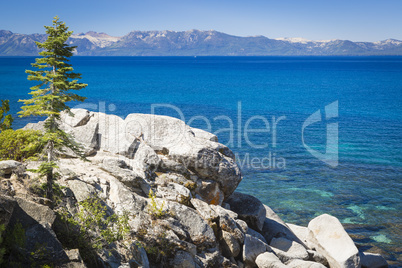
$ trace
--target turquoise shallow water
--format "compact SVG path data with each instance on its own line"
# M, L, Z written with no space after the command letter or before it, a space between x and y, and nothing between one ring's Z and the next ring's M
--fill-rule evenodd
M164 57L74 57L72 61L76 70L83 74L83 82L90 84L81 93L89 98L82 107L94 110L99 109L122 116L135 112L151 113L152 104L164 104L156 109L156 113L180 117L193 126L203 128L216 133L222 143L227 144L236 154L244 176L238 190L256 196L276 211L288 222L305 225L314 217L323 213L328 213L338 217L358 244L364 248L383 253L395 267L402 265L401 255L402 167L402 57ZM34 84L26 80L25 69L29 69L35 58L0 58L1 99L10 99L13 113L19 109L18 99L28 97L28 88ZM304 144L322 154L326 152L328 124L338 124L338 166L332 167L310 154L303 144L302 134L304 134ZM302 130L303 122L320 109L320 120ZM326 106L337 101L338 105L337 114L331 118L327 118ZM28 119L17 119L14 127L24 126ZM247 129L266 129L261 132L243 131ZM332 139L336 133L330 133Z

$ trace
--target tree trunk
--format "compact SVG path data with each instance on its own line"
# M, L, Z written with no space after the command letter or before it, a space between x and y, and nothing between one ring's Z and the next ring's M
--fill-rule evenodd
M47 179L47 192L46 194L47 198L51 200L51 207L53 207L53 168L50 168L47 173L46 175ZM52 141L49 141L48 152L48 161L49 163L53 161L54 147L54 145Z
M47 192L46 194L47 198L51 200L51 208L53 208L53 171L51 168L50 171L46 174L47 180Z

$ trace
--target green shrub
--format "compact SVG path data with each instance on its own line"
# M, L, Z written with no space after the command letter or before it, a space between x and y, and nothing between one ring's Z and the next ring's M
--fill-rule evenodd
M109 215L107 208L98 197L91 197L79 202L79 212L72 217L63 206L57 211L63 221L73 228L77 227L79 231L79 236L87 242L90 242L92 249L100 249L116 241L123 240L130 230L128 223L129 216L127 212L120 216L113 214ZM99 233L99 236L95 235Z
M20 129L15 131L10 129L6 129L0 133L0 160L11 160L22 161L26 159L33 158L37 157L44 147L44 143L42 139L42 132L35 130L24 130Z
M120 217L115 214L107 215L107 207L103 205L100 199L96 197L92 197L80 202L80 207L82 208L76 215L81 227L81 231L87 234L93 242L94 249L95 248L101 249L104 243L109 244L119 240L123 239L125 235L129 232L128 219L128 215L120 216ZM90 237L88 230L100 232L100 237Z
M1 100L0 113L0 132L11 128L12 123L14 119L13 118L11 115L6 115L9 111L10 109L9 104L9 100Z
M30 192L39 196L47 198L47 183L40 183L36 180L37 181L33 180L29 187ZM56 206L62 203L64 195L62 189L66 188L54 182L52 186L53 190L53 201Z
M4 262L1 267L21 267L21 261L25 259L25 255L23 251L24 251L26 244L26 231L23 226L18 219L17 222L12 226L7 227L7 231L5 232L3 244L5 251L2 252L7 256L3 261ZM10 258L10 255L14 257Z
M150 204L148 204L148 209L149 213L153 219L158 219L164 217L166 214L167 216L167 211L164 211L164 207L165 203L164 200L160 207L156 202L156 197L155 193L151 189L148 196L150 199Z
M108 248L110 244L119 241L124 241L130 233L130 228L128 223L129 217L129 213L124 211L123 215L110 214L108 210L99 197L95 196L79 202L77 207L78 211L76 214L72 215L65 206L59 206L56 211L57 213L57 218L54 229L58 238L65 247L70 249L74 248L78 248L85 264L89 267L99 267L102 265L98 261L97 253L101 249Z
M25 230L23 226L19 220L17 220L12 229L11 232L7 233L5 240L6 246L8 248L12 248L16 247L20 248L24 248L26 243L26 237Z

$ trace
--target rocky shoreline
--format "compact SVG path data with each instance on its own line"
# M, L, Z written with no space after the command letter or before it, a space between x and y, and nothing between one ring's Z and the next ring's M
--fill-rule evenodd
M38 166L37 162L21 163L9 160L0 162L0 173L2 177L0 203L0 223L7 227L6 232L12 233L18 225L23 230L25 243L7 258L13 261L19 260L23 266L51 264L55 267L257 267L315 267L388 267L386 261L378 254L360 252L337 218L326 214L313 218L307 227L287 224L270 208L254 197L235 191L242 177L231 150L219 142L216 136L202 130L189 127L183 122L172 117L141 114L130 114L124 119L114 115L92 112L82 109L72 109L74 116L62 113L60 125L63 130L74 136L77 142L82 144L88 161L79 160L68 150L59 153L61 157L58 163L59 178L57 182L61 187L60 204L67 209L69 215L76 216L85 201L97 197L107 208L107 215L127 215L128 235L99 249L92 263L84 263L84 253L70 245L66 246L60 235L64 230L57 213L48 207L48 200L29 191L31 181L40 179L30 170ZM43 130L43 122L26 125L26 129ZM38 250L38 244L42 250L40 254L30 254Z

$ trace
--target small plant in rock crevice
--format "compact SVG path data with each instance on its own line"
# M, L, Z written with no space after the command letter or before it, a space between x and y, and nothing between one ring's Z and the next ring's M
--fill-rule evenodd
M156 196L152 189L149 192L150 204L149 202L148 207L151 217L154 219L158 219L163 217L168 214L168 212L164 210L165 201L164 203L164 200L160 207L156 201Z
M121 215L111 214L107 207L99 197L95 196L86 199L78 203L78 212L73 216L66 208L62 206L57 209L57 213L60 220L61 228L58 228L56 233L65 246L69 248L78 248L85 263L90 264L89 266L97 267L97 259L96 255L99 250L107 248L113 243L124 240L130 232L130 228L128 223L129 217L129 213L125 212Z
M129 232L128 217L128 213L124 213L120 216L109 213L106 204L105 206L99 197L91 197L79 202L79 212L72 217L68 212L59 212L63 219L73 225L79 227L81 233L86 239L90 240L94 249L100 249L104 246L123 239Z

